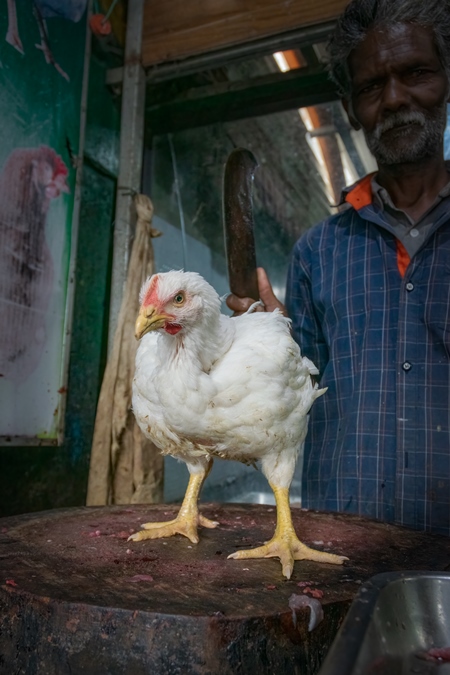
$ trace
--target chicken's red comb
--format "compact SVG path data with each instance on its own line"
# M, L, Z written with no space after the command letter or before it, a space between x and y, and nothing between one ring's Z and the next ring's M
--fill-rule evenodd
M37 159L41 158L53 165L54 169L53 177L56 177L57 175L68 176L68 169L66 165L60 156L56 153L54 149L46 145L41 145L39 149L39 153Z
M54 166L54 176L59 175L64 175L64 176L68 175L68 169L61 157L55 153Z

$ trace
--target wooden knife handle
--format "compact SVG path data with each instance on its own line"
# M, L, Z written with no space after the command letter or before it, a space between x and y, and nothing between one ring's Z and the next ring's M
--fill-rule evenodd
M240 297L249 297L259 300L259 293L257 279L252 194L255 169L258 165L254 155L248 150L241 148L237 148L230 153L225 166L223 196L223 209L226 250L230 288L231 292Z

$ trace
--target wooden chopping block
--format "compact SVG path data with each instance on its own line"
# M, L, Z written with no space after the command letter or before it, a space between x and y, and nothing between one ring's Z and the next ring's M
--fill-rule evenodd
M74 508L0 519L0 672L33 675L61 675L85 672L91 675L182 675L311 674L316 673L360 584L378 572L400 570L445 570L450 564L450 540L352 516L293 509L294 524L301 539L309 545L349 556L344 567L296 561L292 579L283 579L279 560L226 560L227 555L239 548L259 545L270 538L275 527L276 508L261 505L201 504L201 512L221 523L216 530L199 529L200 543L195 546L183 537L127 543L128 534L140 529L142 521L173 519L179 507L172 505L145 505ZM311 597L322 604L324 619L309 632L310 607L290 608L291 595Z

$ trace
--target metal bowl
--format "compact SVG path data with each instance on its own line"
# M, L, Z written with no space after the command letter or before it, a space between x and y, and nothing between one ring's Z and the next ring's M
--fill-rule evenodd
M450 573L413 572L385 573L374 576L362 586L349 611L334 641L318 675L450 675L450 663L429 650L447 648L450 655Z

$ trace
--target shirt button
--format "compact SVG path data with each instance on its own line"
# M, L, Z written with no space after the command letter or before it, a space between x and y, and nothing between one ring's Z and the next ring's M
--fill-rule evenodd
M412 368L412 364L409 362L405 361L402 366L402 367L404 371L408 371Z
M414 228L412 229L411 229L409 234L410 234L411 237L416 238L419 234L419 230L415 228Z
M409 281L406 285L406 290L408 291L412 291L414 288L414 284L410 282Z

